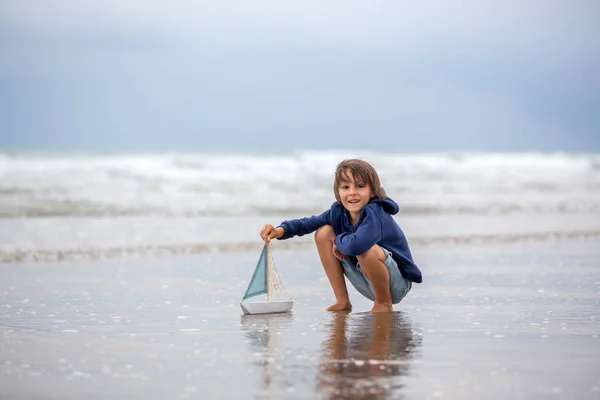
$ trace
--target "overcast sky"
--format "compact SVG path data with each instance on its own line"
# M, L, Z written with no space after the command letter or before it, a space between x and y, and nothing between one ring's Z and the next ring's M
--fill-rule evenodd
M239 149L265 150L362 148L406 151L473 150L600 151L600 1L363 1L354 0L332 1L253 1L57 0L5 0L0 2L0 148L118 150L178 150Z

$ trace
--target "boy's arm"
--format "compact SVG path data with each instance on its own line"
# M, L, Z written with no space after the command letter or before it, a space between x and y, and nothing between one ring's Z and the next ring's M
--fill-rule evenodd
M284 230L283 236L278 239L280 240L287 239L296 236L302 236L316 231L319 227L330 224L330 209L321 214L303 218L283 221L279 226L283 228Z
M375 211L370 208L365 208L365 217L354 233L342 233L336 236L333 242L342 254L355 256L363 253L379 242L383 238L382 229L383 225L382 222L375 212Z

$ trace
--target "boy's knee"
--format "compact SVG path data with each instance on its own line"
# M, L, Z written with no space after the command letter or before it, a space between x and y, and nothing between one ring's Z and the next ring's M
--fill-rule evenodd
M314 235L314 240L318 243L325 241L331 241L335 238L335 234L331 225L324 225L317 229Z
M363 264L364 262L373 261L377 260L383 262L385 261L385 254L383 250L379 245L375 244L370 248L366 251L356 256L359 262L359 263Z

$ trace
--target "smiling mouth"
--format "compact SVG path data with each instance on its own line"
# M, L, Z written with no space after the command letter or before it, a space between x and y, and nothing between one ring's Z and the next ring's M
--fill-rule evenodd
M348 203L353 204L359 203L361 201L359 200L349 200Z

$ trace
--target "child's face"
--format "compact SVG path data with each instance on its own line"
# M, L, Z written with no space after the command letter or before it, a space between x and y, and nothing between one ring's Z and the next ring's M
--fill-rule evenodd
M358 214L364 206L368 204L373 194L370 186L361 182L356 183L351 172L347 170L348 181L342 181L338 189L338 193L343 206L352 214Z

